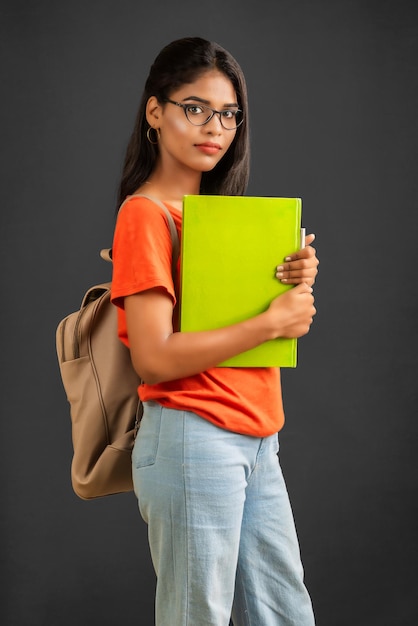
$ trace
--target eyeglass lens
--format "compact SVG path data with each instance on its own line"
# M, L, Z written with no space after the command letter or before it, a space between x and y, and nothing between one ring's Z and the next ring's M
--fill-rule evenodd
M200 105L187 105L185 108L185 112L188 120L195 125L203 125L208 122L214 115L218 115L219 118L223 127L231 130L236 128L241 124L243 116L242 115L242 111L238 109L225 110L218 112L216 112L207 106L199 104Z

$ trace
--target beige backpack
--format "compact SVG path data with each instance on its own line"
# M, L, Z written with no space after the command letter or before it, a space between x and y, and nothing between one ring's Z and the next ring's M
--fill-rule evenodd
M56 332L56 347L61 377L70 407L73 450L71 469L71 480L74 491L81 499L91 499L107 495L131 491L133 487L131 463L131 454L137 429L142 415L142 407L137 390L140 380L132 365L129 349L119 340L117 333L117 310L110 300L111 282L92 286L84 295L80 308L63 319L58 325ZM167 216L173 244L173 277L179 254L179 240L174 220L166 207L157 200L149 198L162 207ZM111 261L111 250L101 250L101 257Z

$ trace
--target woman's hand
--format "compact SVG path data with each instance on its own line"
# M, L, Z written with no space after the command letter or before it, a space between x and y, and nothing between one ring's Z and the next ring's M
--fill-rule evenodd
M316 256L316 251L311 245L315 238L315 234L310 234L306 236L306 246L302 249L285 258L284 262L277 267L276 276L283 284L295 284L305 283L310 286L314 284L318 269L319 260Z
M267 314L272 325L273 331L273 337L298 338L308 333L316 311L314 304L313 289L304 282L274 299L270 305Z

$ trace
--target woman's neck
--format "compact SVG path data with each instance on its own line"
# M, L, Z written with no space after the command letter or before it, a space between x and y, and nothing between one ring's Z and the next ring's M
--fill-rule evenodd
M186 172L175 172L175 174L168 174L157 167L150 176L148 181L137 190L137 192L147 194L154 196L160 200L167 203L181 211L183 203L183 197L186 195L195 195L199 194L201 178L201 173L188 171Z

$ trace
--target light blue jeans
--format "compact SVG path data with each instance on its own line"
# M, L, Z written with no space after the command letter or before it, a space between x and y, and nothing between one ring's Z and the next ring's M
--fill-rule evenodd
M278 436L259 438L236 434L219 428L193 413L164 408L156 403L145 403L145 409L133 452L133 468L134 484L141 514L148 526L150 550L157 577L156 604L156 626L228 626L231 614L235 626L311 626L315 623L310 598L304 584L298 542L288 495L278 460Z

